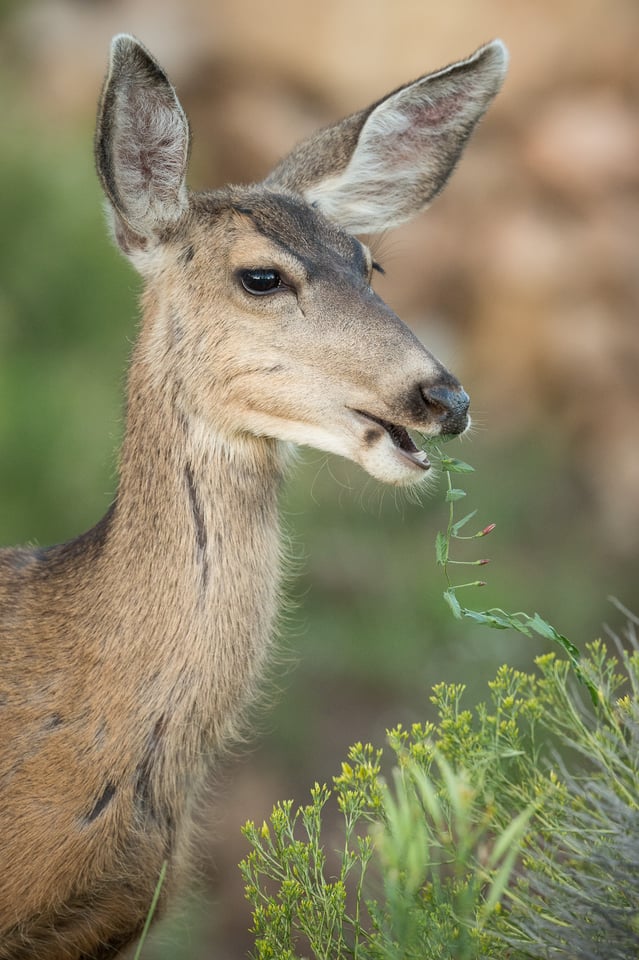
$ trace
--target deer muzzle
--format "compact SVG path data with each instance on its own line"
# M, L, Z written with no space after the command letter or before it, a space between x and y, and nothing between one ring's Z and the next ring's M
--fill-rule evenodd
M431 419L439 425L441 435L453 436L463 433L469 425L469 418L468 413L470 402L469 396L459 384L453 385L436 385L421 388L421 394Z

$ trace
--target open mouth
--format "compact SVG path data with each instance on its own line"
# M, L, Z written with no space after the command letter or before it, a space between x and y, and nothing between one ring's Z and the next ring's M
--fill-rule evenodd
M390 438L397 451L414 465L424 470L428 470L431 465L425 451L418 449L405 427L395 424L361 410L354 410L357 414L381 427Z

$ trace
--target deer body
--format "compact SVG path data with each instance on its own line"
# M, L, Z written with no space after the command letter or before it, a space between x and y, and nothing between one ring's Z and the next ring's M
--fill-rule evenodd
M466 428L468 399L455 380L370 289L371 255L350 232L405 220L441 188L474 124L495 94L504 73L503 48L497 43L431 79L427 94L416 95L421 80L296 149L264 184L188 196L184 183L189 132L173 90L155 60L131 37L116 39L100 111L95 153L119 245L145 277L143 322L129 372L126 431L116 500L99 525L73 542L53 548L0 550L0 960L97 960L117 955L139 936L163 862L169 862L162 898L169 898L188 862L191 808L215 756L234 735L267 656L277 611L279 576L278 494L291 443L306 443L353 458L379 479L403 485L420 481L428 467L405 428L457 434ZM439 131L436 163L416 161L416 113L427 103ZM392 139L394 180L379 211L380 137ZM396 159L404 152L413 179L400 190ZM455 136L441 127L456 111ZM374 169L374 186L364 189L365 170Z

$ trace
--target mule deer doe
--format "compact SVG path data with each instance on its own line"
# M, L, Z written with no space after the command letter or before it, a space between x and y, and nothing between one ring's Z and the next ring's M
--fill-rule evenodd
M496 40L467 59L409 84L299 145L261 184L190 194L185 185L189 138L186 118L164 71L134 37L116 36L98 115L96 158L117 242L144 278L143 321L129 371L127 421L116 500L92 530L62 546L0 550L0 851L0 959L91 960L116 956L139 936L163 862L169 861L162 903L171 895L188 861L191 809L217 751L233 736L267 654L277 608L279 552L277 498L290 444L306 444L350 458L379 480L400 486L421 483L430 465L409 436L409 427L430 435L463 433L470 400L459 384L369 287L373 270L380 269L354 234L380 231L409 219L442 189L476 123L502 84L506 65L506 49Z

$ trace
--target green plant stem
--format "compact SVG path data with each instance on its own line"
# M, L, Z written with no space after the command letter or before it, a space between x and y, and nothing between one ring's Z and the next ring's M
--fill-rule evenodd
M168 862L165 860L162 865L160 873L153 897L139 941L134 955L132 960L140 960L141 952L150 928L157 906L166 874Z
M457 597L457 591L474 586L485 586L484 581L456 584L452 582L449 569L450 565L481 565L483 561L458 561L450 557L452 540L474 540L482 537L492 530L492 525L472 535L461 535L458 530L475 515L476 511L471 512L459 521L455 521L455 503L465 496L465 491L453 487L451 473L470 473L473 469L470 465L443 455L440 447L434 446L433 451L447 475L447 488L448 518L445 534L438 534L436 546L438 563L442 566L446 582L445 599L457 619L466 618L494 629L513 629L529 637L536 634L559 644L567 655L577 680L587 688L594 707L602 706L602 692L584 672L581 663L581 653L575 645L536 613L532 616L524 612L510 613L499 608L491 608L481 611L462 606Z

